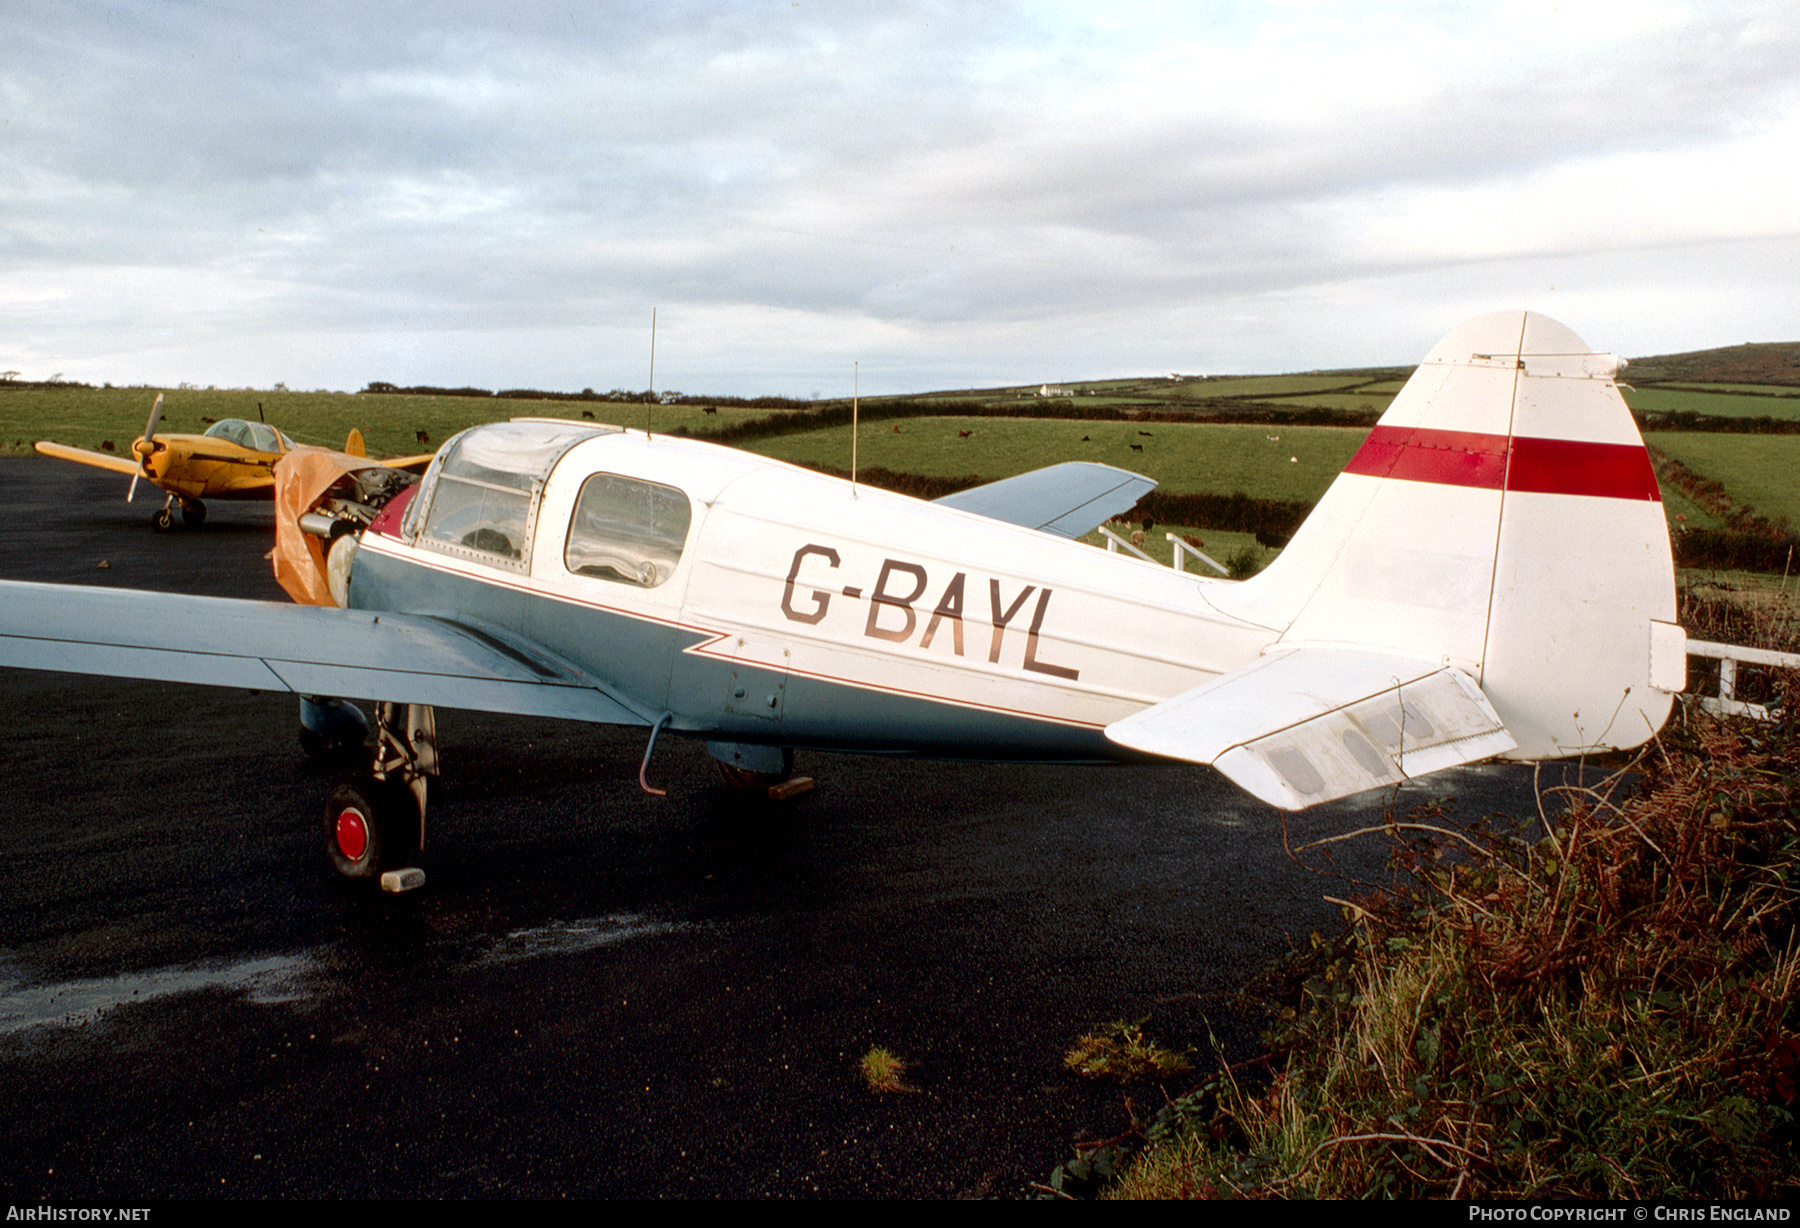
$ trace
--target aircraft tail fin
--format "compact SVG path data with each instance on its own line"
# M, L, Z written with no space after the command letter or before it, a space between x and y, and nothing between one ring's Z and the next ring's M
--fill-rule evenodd
M1538 314L1513 311L1483 316L1458 327L1432 350L1278 559L1264 573L1240 585L1209 587L1205 595L1221 610L1280 632L1269 654L1302 649L1393 656L1459 671L1477 684L1516 745L1509 757L1541 758L1640 745L1660 728L1685 680L1685 637L1677 624L1670 543L1653 466L1616 384L1617 357L1594 353L1567 328ZM1360 696L1333 691L1326 698L1347 704Z
M366 451L363 437L359 429L351 428L347 436L343 450L345 454L355 457L366 457Z

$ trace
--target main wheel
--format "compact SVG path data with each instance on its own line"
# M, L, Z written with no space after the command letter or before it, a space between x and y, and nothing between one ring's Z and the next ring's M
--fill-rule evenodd
M197 499L181 503L180 510L184 526L190 529L198 529L204 524L206 517L206 509L204 504Z
M338 785L329 796L325 809L323 834L327 853L336 873L351 879L377 879L384 869L398 865L410 855L416 843L416 805L410 792L397 783L364 778Z

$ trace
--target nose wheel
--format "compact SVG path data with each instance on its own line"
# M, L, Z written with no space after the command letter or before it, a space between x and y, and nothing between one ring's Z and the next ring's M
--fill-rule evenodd
M199 500L183 500L171 495L164 504L151 518L152 527L158 532L168 532L175 528L177 523L176 515L179 511L181 526L196 530L204 524L206 517L205 504Z

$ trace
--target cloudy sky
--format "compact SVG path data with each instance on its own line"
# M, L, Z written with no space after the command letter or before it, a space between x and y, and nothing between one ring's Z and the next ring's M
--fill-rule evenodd
M735 3L307 3L7 0L0 25L0 364L29 378L356 389L369 381L566 389L647 386L652 309L657 312L656 387L709 394L845 395L857 363L864 393L1163 372L1244 372L1416 361L1454 323L1485 310L1528 306L1566 322L1598 349L1638 355L1800 335L1800 17L1782 0L1572 0L1001 4L745 0Z

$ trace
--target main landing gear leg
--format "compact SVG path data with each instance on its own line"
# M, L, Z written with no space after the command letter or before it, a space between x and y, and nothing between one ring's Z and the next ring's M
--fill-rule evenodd
M384 891L399 893L424 885L424 871L408 863L423 846L429 778L438 774L434 712L428 705L377 704L373 756L369 774L337 786L329 797L323 821L326 850L335 870L345 878L376 879Z

